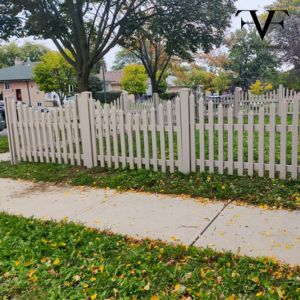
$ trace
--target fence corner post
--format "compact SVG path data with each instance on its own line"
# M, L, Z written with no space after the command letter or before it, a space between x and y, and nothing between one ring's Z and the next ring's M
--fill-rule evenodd
M157 93L153 93L153 101L156 112L158 111L158 107L160 103L159 96L159 94Z
M14 136L14 131L13 122L16 122L16 118L14 121L13 119L13 115L12 110L15 109L14 100L13 98L9 98L5 97L4 99L5 113L6 118L5 118L7 129L8 141L9 145L10 159L12 165L16 165L18 162L16 151L16 147L15 143L16 143Z
M191 149L190 126L190 114L189 110L190 106L189 104L190 98L190 89L186 88L180 90L180 103L181 125L181 129L180 127L181 133L181 162L179 165L179 171L185 174L188 174L191 170Z
M94 167L92 142L90 112L90 107L89 102L93 95L89 92L83 92L77 95L77 102L79 121L79 126L81 134L81 139L83 155L83 160L84 164L87 168L91 168Z
M238 115L240 108L240 89L239 87L235 87L234 92L234 117L237 118L238 116Z

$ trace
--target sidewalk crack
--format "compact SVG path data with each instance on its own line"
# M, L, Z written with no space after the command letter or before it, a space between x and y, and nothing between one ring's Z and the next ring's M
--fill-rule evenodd
M189 246L194 246L195 244L201 237L209 228L220 215L227 207L231 202L232 204L232 200L231 200L227 202L226 202L222 208L215 216L206 226L201 232L193 241Z

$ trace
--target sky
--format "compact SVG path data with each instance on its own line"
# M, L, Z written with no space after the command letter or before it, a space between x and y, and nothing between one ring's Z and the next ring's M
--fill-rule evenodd
M261 12L263 12L265 6L275 2L275 0L238 0L235 4L238 10L252 10L256 9L260 11ZM241 27L241 17L242 16L244 21L250 21L250 17L245 13L237 17L236 18L233 14L232 19L230 31L233 31ZM115 58L115 56L119 49L119 47L115 47L105 56L105 60L109 70L112 66ZM52 49L56 49L54 45L50 40L45 40L47 41L35 41L41 43ZM16 41L22 43L25 41L23 40L21 41ZM32 39L25 39L28 40L32 41Z

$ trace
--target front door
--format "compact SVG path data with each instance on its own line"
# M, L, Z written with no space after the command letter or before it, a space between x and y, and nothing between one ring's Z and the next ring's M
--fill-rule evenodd
M22 101L22 94L21 89L16 89L16 97L17 101Z

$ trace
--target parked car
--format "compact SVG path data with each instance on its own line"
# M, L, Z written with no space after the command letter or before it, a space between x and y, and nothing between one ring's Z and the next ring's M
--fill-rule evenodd
M0 131L4 130L6 128L6 124L5 120L2 115L1 113L0 115Z

